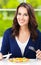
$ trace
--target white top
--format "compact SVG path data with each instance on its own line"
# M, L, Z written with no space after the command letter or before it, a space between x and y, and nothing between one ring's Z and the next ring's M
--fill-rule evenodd
M26 42L25 40L25 43L21 43L18 39L16 36L15 38L20 49L23 56L27 43L28 45L29 37Z

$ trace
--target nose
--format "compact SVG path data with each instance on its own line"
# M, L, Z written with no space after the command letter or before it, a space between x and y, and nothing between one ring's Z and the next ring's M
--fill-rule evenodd
M25 16L21 15L21 19L25 18L23 17Z

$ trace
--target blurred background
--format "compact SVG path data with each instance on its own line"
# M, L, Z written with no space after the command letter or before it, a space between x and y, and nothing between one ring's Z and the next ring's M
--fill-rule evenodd
M22 2L26 2L27 4L27 2L31 4L33 7L35 11L35 14L38 25L38 28L41 32L41 0L0 0L0 39L3 35L5 30L10 27L12 26L14 16L17 6Z

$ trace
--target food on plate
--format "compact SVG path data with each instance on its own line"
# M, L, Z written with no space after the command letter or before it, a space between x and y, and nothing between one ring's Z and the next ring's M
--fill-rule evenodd
M27 58L11 58L7 61L14 62L28 62L30 60Z

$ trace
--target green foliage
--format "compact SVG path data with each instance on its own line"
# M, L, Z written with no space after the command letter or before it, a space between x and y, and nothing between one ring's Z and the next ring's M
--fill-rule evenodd
M41 12L35 12L36 16L36 19L38 24L38 28L41 32Z
M7 8L16 8L17 7L19 3L17 2L16 1L16 0L15 1L11 0L11 1L7 3Z
M20 3L24 1L24 0L23 1L19 0L0 0L0 8L16 8L19 4ZM28 2L35 8L36 8L41 5L41 0L26 0L26 2Z
M0 8L16 8L19 4L20 2L17 0L1 0L0 3Z
M12 27L12 20L0 20L0 36L3 36L4 32L7 28Z
M34 8L36 8L41 5L41 1L39 0L26 0L26 2L31 4Z

